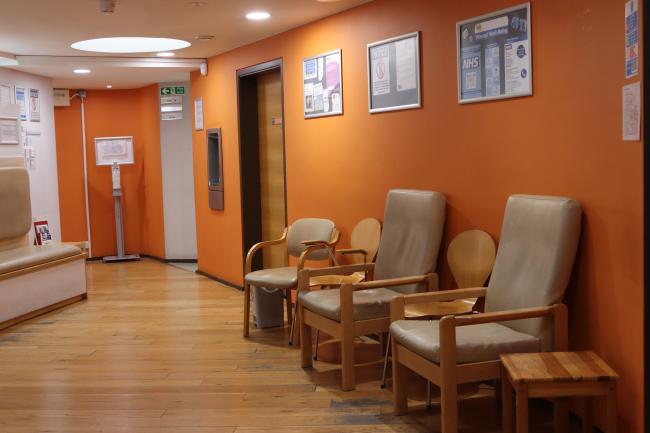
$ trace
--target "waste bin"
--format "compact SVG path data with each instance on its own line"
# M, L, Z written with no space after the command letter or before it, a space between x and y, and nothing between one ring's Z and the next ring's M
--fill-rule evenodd
M253 302L253 320L256 327L260 329L284 326L284 313L283 309L284 291L280 289L269 289L264 287L252 286Z

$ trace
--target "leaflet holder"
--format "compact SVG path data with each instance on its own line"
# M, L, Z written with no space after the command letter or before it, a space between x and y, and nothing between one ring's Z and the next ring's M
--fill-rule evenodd
M99 166L112 166L112 193L114 200L117 255L103 257L103 262L113 262L139 260L140 256L137 254L126 255L124 249L124 243L123 222L121 198L122 195L120 173L120 165L129 164L134 164L133 145L133 137L104 137L95 139L96 164Z
M208 183L209 205L210 209L219 210L224 210L224 189L223 172L222 153L221 128L215 128L206 130L207 148L208 172Z

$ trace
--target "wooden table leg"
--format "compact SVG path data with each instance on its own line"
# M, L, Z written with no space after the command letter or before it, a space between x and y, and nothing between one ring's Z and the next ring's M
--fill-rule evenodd
M568 433L569 406L569 398L556 398L554 402L555 409L554 410L554 415L555 433Z
M616 389L616 383L612 382L608 391L606 398L606 433L617 433L617 412Z
M582 412L582 433L593 433L593 412L592 399L588 397L582 397L582 404L583 405Z
M503 425L502 427L503 433L514 433L514 423L513 390L506 372L502 366L501 388L502 406L502 421Z
M528 421L528 390L526 385L517 385L515 389L516 409L516 433L528 433L529 422Z

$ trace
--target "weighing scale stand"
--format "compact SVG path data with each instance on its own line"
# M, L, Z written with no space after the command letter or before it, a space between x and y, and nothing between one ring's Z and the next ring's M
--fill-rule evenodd
M122 215L121 196L120 168L116 161L114 162L112 168L113 193L115 212L115 220L117 247L117 256L107 256L103 257L103 262L115 262L141 260L139 254L125 255L124 252L124 240Z

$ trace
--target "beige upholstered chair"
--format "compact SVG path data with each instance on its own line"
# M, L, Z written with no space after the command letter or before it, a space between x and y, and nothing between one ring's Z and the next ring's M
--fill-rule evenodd
M312 327L341 340L342 364L342 390L353 390L355 385L353 340L356 336L387 332L389 324L390 301L398 295L437 289L438 278L434 272L439 250L445 218L445 198L441 193L428 191L400 190L391 190L387 197L384 219L376 263L356 264L324 269L303 269L299 274L299 288L307 288L311 277L336 274L348 274L367 271L374 274L375 281L369 281L353 284L344 284L338 289L311 292L300 290L301 344L302 367L312 366Z
M264 287L270 289L280 289L285 291L288 322L292 325L292 335L293 329L292 302L291 291L296 288L298 279L297 273L304 266L305 260L325 260L331 257L331 249L338 243L339 234L333 222L327 219L309 218L303 218L295 221L291 226L286 229L280 239L261 242L252 246L247 255L245 265L244 298L244 320L243 333L244 337L249 337L250 319L250 286ZM287 255L298 258L297 266L278 267L252 271L252 263L255 253L266 247L286 244ZM321 245L324 240L325 246Z
M442 433L457 433L457 384L501 378L499 354L514 352L531 352L567 349L567 309L561 302L570 277L580 235L581 215L580 205L572 199L555 197L515 195L508 198L497 256L488 287L452 290L429 294L419 294L395 298L391 306L391 327L393 362L393 385L395 414L404 414L407 410L407 369L414 371L439 386L441 393ZM470 297L486 297L485 313L466 316L447 316L438 321L420 321L404 320L404 305L434 301L445 301ZM564 401L560 406L566 408Z

